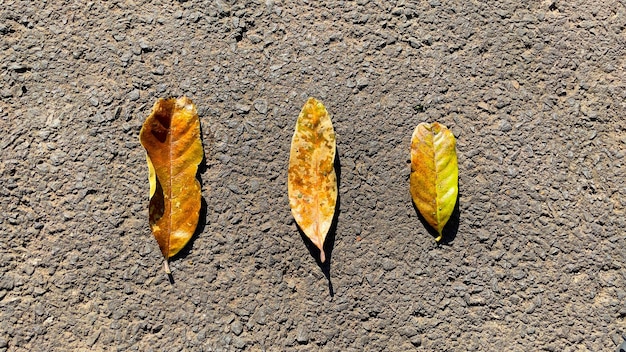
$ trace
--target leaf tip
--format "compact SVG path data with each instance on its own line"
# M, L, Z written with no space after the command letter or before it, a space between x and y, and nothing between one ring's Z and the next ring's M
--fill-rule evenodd
M324 263L326 259L325 254L323 249L320 249L320 259L321 263Z

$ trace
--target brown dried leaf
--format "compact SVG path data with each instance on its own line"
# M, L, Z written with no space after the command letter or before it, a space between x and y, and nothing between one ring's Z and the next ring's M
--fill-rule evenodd
M325 262L325 255L323 247L326 236L331 226L335 210L337 195L337 181L334 164L336 146L335 141L335 134L329 114L322 103L313 98L309 98L305 104L298 118L291 146L288 176L288 191L291 210L296 222L304 233L320 250L320 261Z
M454 135L445 126L435 122L431 124L422 123L417 126L412 136L411 149L411 163L410 190L414 203L424 218L439 234L435 241L441 241L443 229L453 212L456 203L458 192L458 169L456 151L456 141Z
M200 184L196 177L198 166L203 157L203 149L200 137L200 124L195 105L190 99L183 97L178 99L159 99L155 104L140 133L140 141L146 150L149 170L150 192L149 219L150 226L165 259L165 266L168 273L167 261L184 247L191 238L197 226L201 204Z

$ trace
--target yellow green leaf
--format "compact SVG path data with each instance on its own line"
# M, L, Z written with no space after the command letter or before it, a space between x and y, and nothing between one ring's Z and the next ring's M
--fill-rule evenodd
M443 125L435 122L431 124L425 123L420 123L413 132L411 144L411 162L410 191L416 207L424 218L439 234L435 241L440 241L442 237L442 231L454 210L458 193L458 168L456 152L456 141L452 132Z
M306 236L320 249L320 261L325 262L325 256L323 248L324 242L333 220L337 196L337 180L334 165L336 146L334 129L329 114L322 103L313 98L309 98L305 104L298 118L291 146L288 175L288 192L291 211L297 223Z
M195 105L190 99L184 97L177 99L159 99L154 105L151 113L144 123L140 133L140 142L146 150L150 187L149 221L152 232L157 241L165 260L166 272L170 272L166 261L181 250L191 238L197 226L201 204L201 195L200 184L196 176L199 165L203 157L203 150L200 138L200 124Z

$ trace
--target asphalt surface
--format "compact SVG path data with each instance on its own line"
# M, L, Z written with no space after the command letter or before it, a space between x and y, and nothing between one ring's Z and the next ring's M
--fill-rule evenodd
M626 166L626 5L625 1L367 1L226 1L0 1L0 351L615 351L626 333ZM161 254L148 226L148 171L138 133L157 97L189 96L199 109L206 160L199 175L206 209L193 242L171 262L172 281L163 272ZM330 112L337 136L340 207L329 243L329 266L320 266L290 214L286 185L290 143L297 115L309 95L320 99ZM412 206L408 182L410 137L416 124L437 121L451 128L457 138L460 192L457 220L444 244L437 245Z

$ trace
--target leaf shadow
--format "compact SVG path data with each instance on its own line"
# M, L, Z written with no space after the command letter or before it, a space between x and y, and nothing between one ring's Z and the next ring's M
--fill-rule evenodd
M334 297L334 290L331 279L330 272L333 251L335 242L338 219L340 212L340 195L338 191L335 209L332 222L323 246L326 258L326 260L323 264L320 259L320 251L304 233L298 224L296 222L296 227L302 239L310 254L314 259L319 268L321 269L328 282L329 294L331 298ZM337 180L337 189L340 190L341 180L341 164L338 149L337 147L335 157L334 164Z
M442 233L442 238L437 244L448 245L452 243L457 236L460 219L460 209L459 204L461 191L460 187L453 212L450 217L448 221L444 227ZM419 219L422 224L431 235L436 238L439 234L425 219L420 212L414 202L412 202L415 211Z
M194 243L201 233L203 233L207 222L208 204L201 192L201 204L197 226L191 238L181 251L171 258L170 261L173 260L184 259L192 251ZM205 150L204 135L202 132L202 124L200 124L200 139L203 146L203 158L198 166L198 170L196 174L196 178L202 187L202 179L201 175L205 173L208 169ZM174 284L174 279L171 273L167 275L171 285ZM210 129L208 130L208 137L209 141L213 140ZM212 143L210 142L207 148L210 150Z

